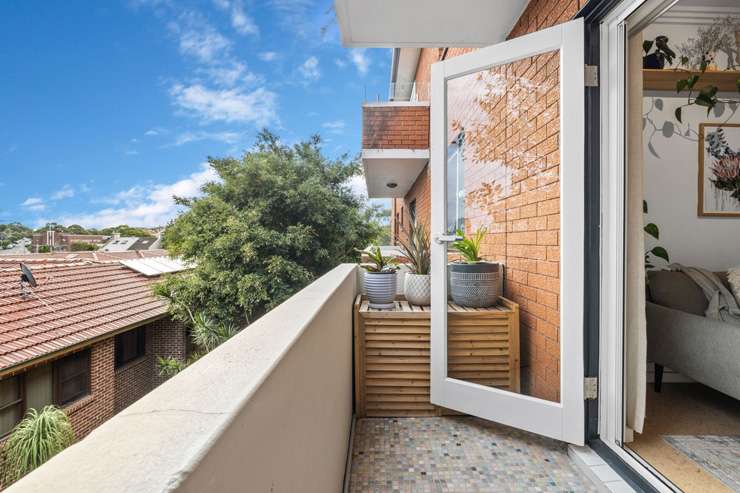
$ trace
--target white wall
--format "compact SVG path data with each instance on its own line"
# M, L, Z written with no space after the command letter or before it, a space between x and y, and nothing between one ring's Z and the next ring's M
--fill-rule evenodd
M719 117L713 114L707 117L705 109L697 107L683 108L683 124L679 124L674 115L675 108L686 102L685 97L675 97L673 92L645 92L643 113L646 118L644 131L645 195L649 208L647 221L656 223L660 227L661 238L659 242L647 241L649 247L658 243L666 248L672 261L691 266L698 266L713 270L725 270L730 267L740 266L740 218L717 218L699 217L697 213L698 193L698 136L699 123L724 122L730 113L729 108ZM695 35L697 25L655 23L644 31L644 39L651 39L663 33L669 37L669 46L676 47L687 38ZM729 119L729 123L740 123L740 110ZM730 144L740 148L740 141ZM649 142L657 156L648 149Z

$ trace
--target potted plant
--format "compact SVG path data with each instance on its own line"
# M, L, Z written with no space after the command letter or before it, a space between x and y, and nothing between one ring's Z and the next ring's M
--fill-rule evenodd
M417 223L412 225L410 229L406 231L405 238L396 237L396 240L409 263L410 271L404 276L404 296L408 302L415 305L428 306L431 300L430 271L430 243L429 236L423 224Z
M364 286L368 299L370 308L385 309L392 309L394 305L396 290L396 271L398 267L396 261L393 257L382 255L380 247L376 245L372 245L365 250L357 250L362 254L366 254L371 263L360 264L366 270L364 278Z
M668 37L664 36L657 36L654 41L648 40L643 41L643 49L646 54L643 58L643 69L663 69L667 60L671 66L676 55L674 51L668 47ZM655 50L652 54L650 52L654 44Z
M486 228L479 228L471 237L465 236L461 230L456 231L458 236L463 238L456 241L451 245L462 257L462 261L457 261L450 264L450 290L453 301L461 306L483 308L494 305L501 294L499 288L500 264L487 262L480 257L480 249L482 241L486 233Z

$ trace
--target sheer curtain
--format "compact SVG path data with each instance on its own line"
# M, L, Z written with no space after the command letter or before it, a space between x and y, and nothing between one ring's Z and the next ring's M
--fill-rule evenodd
M626 259L625 282L626 293L625 334L625 407L626 417L624 441L629 443L633 438L633 432L642 432L645 415L647 350L645 302L645 285L643 215L643 151L642 120L643 96L642 61L642 33L631 35L628 41L627 86L627 122L626 245Z

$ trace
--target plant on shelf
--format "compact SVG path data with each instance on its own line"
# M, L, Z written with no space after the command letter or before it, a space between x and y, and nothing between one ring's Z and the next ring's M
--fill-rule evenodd
M653 263L655 258L663 259L666 263L670 263L669 255L666 249L661 246L656 246L645 252L644 256L646 269L651 269L655 268ZM658 241L660 238L660 234L658 226L653 223L649 223L644 226L644 232ZM648 209L647 202L643 199L643 213L647 215Z
M450 277L450 291L454 302L462 306L485 308L494 305L501 294L499 281L501 266L497 263L492 263L484 261L481 255L481 248L488 229L480 226L471 236L466 236L463 231L458 229L456 233L459 239L452 243L452 249L458 252L463 260L449 263Z
M666 61L672 66L673 61L676 56L675 52L668 46L669 39L665 36L659 36L652 40L647 40L643 41L643 48L645 55L643 58L643 68L648 69L663 69ZM652 54L650 51L655 46L655 50Z
M736 36L736 32L740 31L740 19L730 16L717 18L706 28L701 27L697 28L697 37L689 39L678 47L681 65L691 70L698 70L703 62L707 62L707 66L711 69L716 69L716 55L723 52L727 57L726 70L732 70L737 68L740 61Z
M397 262L392 256L384 256L379 246L373 245L364 250L356 249L360 254L368 256L369 262L360 264L365 270L363 285L371 308L388 309L393 309L396 291L396 271L398 268Z
M430 242L428 233L424 225L418 222L412 224L410 228L404 230L404 237L397 237L396 241L412 269L404 276L404 295L407 301L412 304L426 306L430 304L430 288Z
M75 435L68 417L62 410L52 405L44 407L40 412L33 408L29 409L25 416L17 426L13 429L3 447L2 468L2 483L5 487L16 481L38 467L73 443L75 439Z

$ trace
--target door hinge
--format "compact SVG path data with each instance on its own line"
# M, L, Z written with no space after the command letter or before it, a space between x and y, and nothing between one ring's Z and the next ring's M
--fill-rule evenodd
M584 400L596 400L598 397L598 377L584 377Z
M599 83L598 66L596 65L584 65L584 82L586 87L598 87Z

